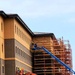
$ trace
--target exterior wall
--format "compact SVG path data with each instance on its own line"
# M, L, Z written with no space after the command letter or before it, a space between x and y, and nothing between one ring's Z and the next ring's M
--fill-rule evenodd
M32 58L30 50L30 46L32 41L32 38L31 37L25 29L15 20L14 21L14 31L15 45L15 56L16 60L15 67L17 67L21 69L23 68L26 72L29 71L27 72L32 72L32 61L31 60ZM24 66L25 66L25 67L24 68ZM27 67L27 68L26 69L26 67Z
M6 60L5 63L5 75L15 75L15 61L13 60L8 60L10 61Z
M5 39L5 60L7 60L9 58L15 58L15 51L14 46L15 44L13 39Z
M16 63L15 61L16 65L16 69L15 67L16 71L19 69L17 69L18 67L21 71L23 68L25 73L30 72L32 72L32 68L29 66L24 62L22 62L16 59Z
M16 67L17 67L21 69L23 68L26 72L32 72L32 60L31 61L32 57L30 51L21 44L16 40L15 39L7 39L7 40L5 40L5 50L7 50L5 51L5 57L7 58L5 59L6 61L5 61L6 63L5 63L5 66L6 66L5 70L6 69L6 73L7 75L10 75L10 73L8 73L8 69L7 69L7 66L9 66L9 69L11 67L11 65L14 65L14 67L10 69L13 71L14 69L16 73ZM10 61L11 65L8 64ZM14 64L12 64L14 62ZM17 45L15 46L15 45ZM14 61L12 62L12 61ZM10 71L11 72L11 71Z
M30 46L32 41L32 39L28 32L24 29L18 21L14 19L6 19L5 22L5 28L4 26L5 32L5 36L4 34L5 42L5 63L6 69L5 67L6 71L5 70L6 74L7 75L11 75L9 74L15 75L16 71L16 69L17 67L21 69L22 68L27 72L32 72L32 61L31 60L32 58L30 50ZM9 73L7 67L7 65L10 69L11 66L12 64L13 66L10 71ZM11 64L11 65L9 64L10 62Z
M4 21L2 17L0 15L0 75L6 75L4 74L6 73L1 71L4 70L5 66L4 60L5 56L4 53L5 55L4 44Z
M4 39L9 39L14 38L14 19L5 19L4 30Z
M2 17L0 15L0 58L4 59L4 22ZM3 44L3 48L2 46Z
M39 36L33 38L33 42L37 44L39 46L43 46L49 50L51 51L51 48L50 50L51 47L50 48L51 43L52 40L51 37L47 36L49 37L44 36L38 37Z
M16 69L14 67L15 67L15 63L12 63L15 62L15 59L13 60L13 62L12 62L12 58L15 58L15 53L14 53L14 42L13 39L14 39L14 19L5 19L4 23L5 22L5 24L4 24L4 39L5 39L5 73L6 75L14 75L14 70ZM12 39L12 40L11 40ZM12 66L13 65L13 66Z
M0 75L5 75L5 63L3 59L0 59Z
M15 41L15 52L16 64L15 62L16 66L17 67L21 69L23 68L26 72L32 72L32 58L30 50L29 50L24 46L21 44L16 40ZM25 64L25 68L24 66Z
M21 25L22 24L19 24L15 19L14 22L14 35L15 39L23 45L29 50L30 50L30 46L32 41L32 39L30 35L28 33Z

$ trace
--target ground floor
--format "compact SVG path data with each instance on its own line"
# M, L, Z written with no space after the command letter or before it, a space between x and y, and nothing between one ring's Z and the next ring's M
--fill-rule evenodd
M0 58L0 75L5 75L5 61L4 60Z

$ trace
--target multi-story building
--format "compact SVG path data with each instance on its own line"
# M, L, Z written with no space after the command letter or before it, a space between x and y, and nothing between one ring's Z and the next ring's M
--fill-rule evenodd
M64 46L63 42L61 47L61 40L60 43L58 42L53 33L44 33L38 34L40 33L35 34L31 31L21 18L16 14L8 14L4 13L6 12L0 11L0 75L15 75L18 70L24 70L25 73L30 72L34 72L39 75L48 75L53 74L58 75L58 74L60 75L70 75L70 73L66 73L66 69L62 66L60 64L56 63L57 62L48 55L44 53L46 52L42 52L40 57L40 54L39 57L36 57L39 53L31 51L31 45L33 42L38 44L39 46L43 46L45 47L55 55L61 59L62 59L62 61L70 65L70 67L72 67L72 63L70 62L71 58L71 51L67 49L65 45ZM60 71L61 72L58 72L59 68L60 70L62 69L64 73L64 74ZM64 53L68 53L67 59L65 59L66 54ZM60 53L62 54L55 54L57 53L61 52ZM38 59L40 58L43 58L43 60ZM68 59L69 57L70 55L70 59ZM53 65L52 63L53 61ZM44 71L41 71L42 70Z
M26 72L32 72L32 60L31 60L32 58L30 50L30 46L32 41L32 37L33 33L22 20L17 14L8 14L8 15L6 14L2 11L0 11L0 75L15 75L16 71L16 69L23 69L21 68L25 69Z

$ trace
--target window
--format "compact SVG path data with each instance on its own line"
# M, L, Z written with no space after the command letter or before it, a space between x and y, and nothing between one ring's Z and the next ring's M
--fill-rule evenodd
M3 23L1 21L1 31L3 31Z
M17 28L17 35L18 33L18 26Z
M2 66L2 73L4 73L4 66Z
M19 33L20 35L21 38L21 29Z
M2 53L3 51L3 43L2 45Z
M15 34L16 32L16 24L15 26Z
M20 28L18 32L18 33L20 37Z
M20 49L18 47L18 53L20 56Z
M22 30L20 33L20 37L22 38Z
M21 57L22 55L22 49L21 51Z
M16 48L16 53L18 53L17 49L17 45Z

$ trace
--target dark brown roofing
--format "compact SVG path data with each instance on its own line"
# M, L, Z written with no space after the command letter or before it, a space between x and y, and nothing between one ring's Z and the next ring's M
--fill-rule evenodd
M34 37L38 37L47 36L51 37L52 39L56 39L54 34L52 33L44 33L36 32L38 33L34 33Z
M14 18L21 24L24 29L26 29L26 30L31 36L35 37L38 36L36 37L41 36L51 36L49 37L54 38L56 36L52 33L40 33L42 34L38 33L36 34L31 31L30 29L25 23L19 16L18 14L7 14L3 11L0 11L0 15L4 17L5 18Z
M3 11L0 11L0 15L4 17L8 17L7 16Z

